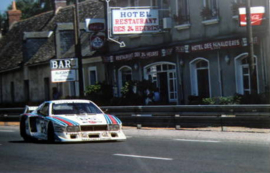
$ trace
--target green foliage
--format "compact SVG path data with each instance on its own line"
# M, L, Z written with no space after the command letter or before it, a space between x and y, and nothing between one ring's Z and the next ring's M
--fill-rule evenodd
M203 104L210 105L229 105L240 104L240 102L241 98L238 96L231 96L227 97L219 97L207 98L203 98L202 100Z
M86 98L91 100L98 104L99 105L110 105L110 102L113 97L113 93L112 86L107 84L104 82L102 83L98 83L94 85L89 85L88 88L87 86L85 91L86 97Z
M129 82L124 83L126 84L121 88L121 93L123 97L127 97L128 93L131 92L131 87L130 89L131 85Z
M215 98L203 98L202 102L207 105L214 105L216 103Z
M101 84L97 84L93 85L90 85L86 87L86 89L85 93L88 95L94 94L98 94L98 93L102 92L101 89Z

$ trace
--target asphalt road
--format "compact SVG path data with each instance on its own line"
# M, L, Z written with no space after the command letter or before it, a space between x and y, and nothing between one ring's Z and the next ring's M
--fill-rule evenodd
M0 126L0 172L23 172L27 173L46 172L54 173L52 172L68 173L72 172L113 173L270 173L270 134L250 133L206 132L179 131L173 130L149 130L125 129L125 132L128 137L127 141L123 142L107 142L85 143L59 144L48 144L45 142L25 143L19 135L18 127Z

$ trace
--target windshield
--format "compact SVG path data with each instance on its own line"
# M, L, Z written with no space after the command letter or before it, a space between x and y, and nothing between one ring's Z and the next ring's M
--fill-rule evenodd
M102 113L99 108L92 103L59 103L61 104L54 103L52 106L52 114L56 115L63 114L91 114Z

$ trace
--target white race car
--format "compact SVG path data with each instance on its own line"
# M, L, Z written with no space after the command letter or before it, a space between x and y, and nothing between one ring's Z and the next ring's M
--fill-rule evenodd
M108 141L110 140L121 141L126 139L126 137L122 130L122 122L116 117L112 115L106 114L95 104L88 100L59 100L55 101L47 101L43 103L37 107L30 107L26 106L24 113L20 117L20 133L22 137L25 141L30 141L33 139L46 140L51 143L54 142L69 142L92 141Z

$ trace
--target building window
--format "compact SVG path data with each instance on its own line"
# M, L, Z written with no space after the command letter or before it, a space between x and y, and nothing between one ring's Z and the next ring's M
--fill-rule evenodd
M189 23L190 19L188 5L188 1L186 0L175 0L176 6L176 14L174 15L174 19L177 25L178 24L184 24Z
M207 59L203 58L198 58L190 62L190 75L191 83L191 95L198 96L202 98L207 98L211 97L211 92L210 77L209 62Z
M232 2L232 6L231 7L233 15L238 15L239 14L238 10L239 12L239 8L247 6L246 5L246 0L235 0L233 1Z
M248 54L246 53L244 54L242 54L235 58L235 62L236 80L236 92L243 95L251 94L251 79L250 70L248 62ZM257 85L258 87L257 66L257 57L254 57L254 61L256 78L257 84L256 82L255 89L259 93Z
M94 85L98 82L97 75L97 68L95 67L89 67L88 69L89 81L89 85Z
M148 80L152 82L157 88L160 94L161 99L160 97L162 103L175 102L177 102L178 97L177 90L177 82L176 71L176 67L174 63L166 62L158 62L149 65L144 68L144 76L145 80Z
M45 100L50 100L50 80L47 76L45 79L44 77L44 96Z
M130 0L130 6L157 6L157 0Z
M29 84L29 80L24 80L24 94L25 100L26 102L30 101L30 95Z
M79 96L79 82L73 81L75 82L69 82L69 96L75 97L73 96Z
M207 20L216 19L218 18L218 7L217 0L203 0L203 8L201 12L201 16L203 17L203 20Z
M119 89L119 93L121 93L122 86L123 87L126 83L127 82L132 81L132 68L128 66L125 66L121 67L118 71L118 75Z

